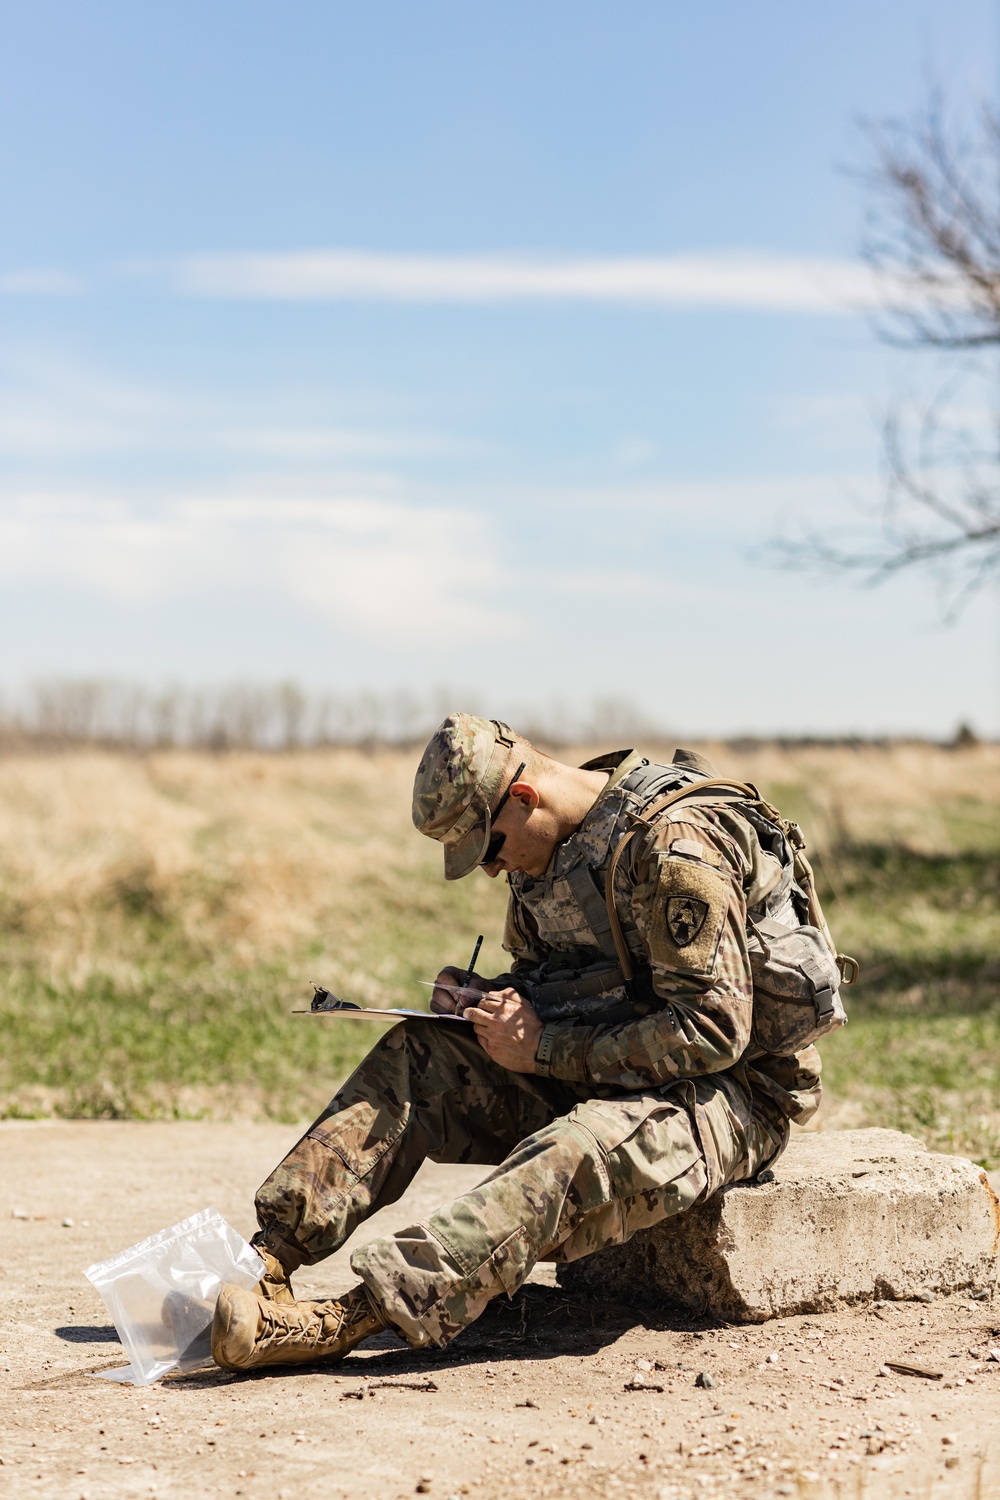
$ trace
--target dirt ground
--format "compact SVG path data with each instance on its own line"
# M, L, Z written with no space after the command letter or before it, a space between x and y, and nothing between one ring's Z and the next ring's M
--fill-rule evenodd
M546 1266L512 1303L501 1301L448 1349L416 1355L387 1334L338 1365L239 1377L213 1370L137 1389L92 1377L124 1363L113 1327L83 1268L210 1204L246 1234L252 1230L252 1191L298 1135L293 1128L266 1125L25 1122L0 1123L0 1211L4 1225L0 1330L0 1494L79 1500L118 1500L152 1496L246 1496L253 1500L390 1500L419 1493L440 1497L632 1497L675 1500L913 1496L920 1500L986 1500L1000 1495L1000 1364L985 1356L1000 1343L1000 1305L943 1298L929 1304L880 1304L753 1327L723 1327L621 1307L581 1305L561 1294ZM406 1198L365 1227L373 1234L411 1222L476 1181L482 1170L427 1165ZM299 1294L326 1295L352 1284L346 1253L296 1278ZM942 1381L878 1373L887 1359L940 1370ZM715 1381L710 1389L695 1384L702 1371Z

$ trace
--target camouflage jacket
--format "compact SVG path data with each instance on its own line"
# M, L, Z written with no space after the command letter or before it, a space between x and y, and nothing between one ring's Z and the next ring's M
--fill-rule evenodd
M637 1019L614 1025L558 1021L545 1025L538 1051L538 1072L563 1080L616 1089L651 1090L687 1078L745 1067L750 1084L770 1097L787 1117L802 1123L817 1110L820 1094L820 1057L813 1046L795 1056L779 1057L751 1050L753 987L747 947L747 913L777 885L781 871L776 858L763 848L753 825L731 805L667 808L635 842L634 854L620 862L616 877L616 903L626 942L637 962L650 964L654 993L666 1003ZM612 791L641 761L637 752L624 751L588 764L586 768L612 767L608 783L579 827L556 848L544 883L519 873L511 876L504 946L513 958L512 977L538 971L540 967L586 962L593 954L593 938L574 902L559 900L557 875L584 857L602 876L623 833Z

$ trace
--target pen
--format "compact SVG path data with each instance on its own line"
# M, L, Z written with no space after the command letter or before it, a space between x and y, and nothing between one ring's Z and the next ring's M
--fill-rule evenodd
M468 986L470 980L474 972L476 963L484 940L484 935L480 934L477 939L469 965L466 972L464 986Z

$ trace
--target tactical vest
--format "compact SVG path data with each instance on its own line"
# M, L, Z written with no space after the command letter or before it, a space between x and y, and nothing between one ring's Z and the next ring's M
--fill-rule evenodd
M530 918L542 943L555 950L540 966L511 980L530 1000L541 1020L615 1024L636 1019L671 1003L653 989L652 972L630 915L631 870L623 856L635 852L638 835L668 806L730 804L752 826L762 849L776 859L781 875L764 900L748 912L748 945L754 985L754 1039L756 1051L784 1053L797 1050L847 1021L839 996L840 985L857 977L856 961L836 955L819 905L799 828L785 820L748 784L719 780L692 766L695 757L679 751L677 763L667 766L644 761L602 796L596 827L582 825L570 862L541 877L514 877L518 904Z

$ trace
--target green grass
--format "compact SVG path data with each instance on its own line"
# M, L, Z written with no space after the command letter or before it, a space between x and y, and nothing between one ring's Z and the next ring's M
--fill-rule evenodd
M823 1042L824 1084L847 1118L909 1131L937 1149L960 1152L991 1168L1000 1162L1000 832L995 819L952 820L950 832L967 835L970 846L943 852L918 851L890 843L842 844L815 861L824 906L840 947L860 958L861 983L845 993L851 1018L848 1027ZM996 842L984 838L984 826Z
M505 964L497 939L503 908L502 892L481 882L435 887L417 880L384 882L376 876L353 884L340 937L307 941L293 957L269 962L241 961L206 938L198 941L132 881L117 888L104 912L103 959L89 966L82 981L47 971L26 943L7 940L8 963L0 972L0 1118L55 1114L87 1118L188 1118L219 1114L297 1120L316 1112L380 1034L379 1023L293 1015L294 1008L309 1007L313 981L364 1004L426 1008L430 992L416 981L433 977L442 962L467 960L479 930L493 933L482 954L497 973Z
M987 1169L1000 1163L1000 1010L930 1016L923 1014L893 1015L884 1009L873 1014L859 1004L847 1027L823 1042L824 1086L844 1112L844 1123L881 1125L911 1133L935 1149L967 1155Z
M109 976L92 975L80 989L68 990L25 969L8 979L3 992L4 1028L13 1045L6 1049L1 1073L8 1117L47 1114L89 1118L188 1118L220 1113L294 1120L316 1109L379 1032L374 1026L290 1016L291 1005L308 1003L288 974L277 971L239 975L198 971L183 973L151 963L140 985L117 986Z

